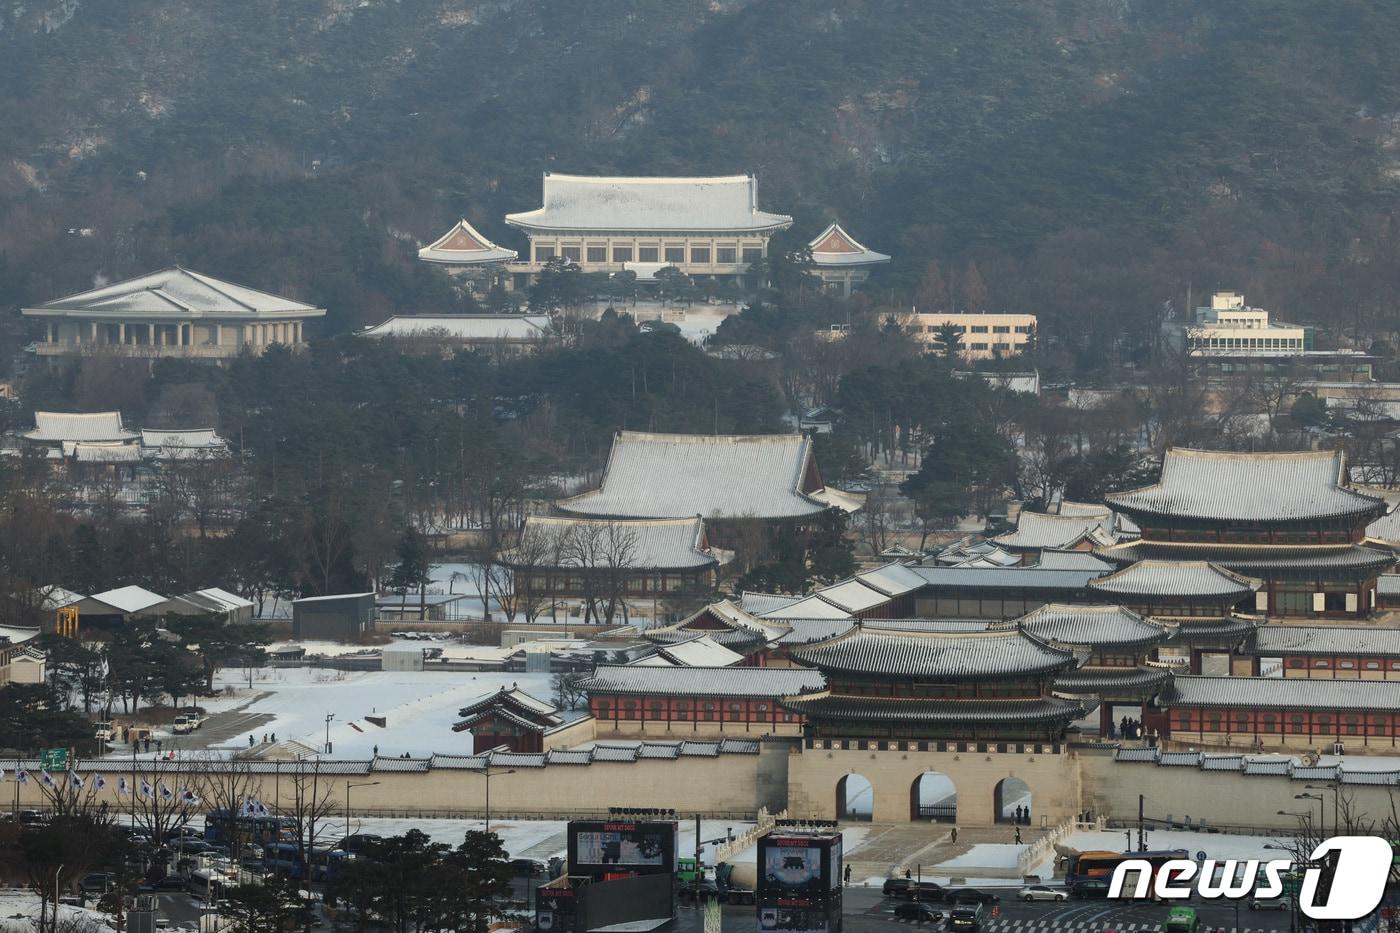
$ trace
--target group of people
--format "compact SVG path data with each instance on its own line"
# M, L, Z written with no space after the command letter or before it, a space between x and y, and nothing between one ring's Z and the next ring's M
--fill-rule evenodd
M249 747L253 747L256 743L254 734L250 734L248 738L249 740ZM269 744L269 734L265 732L262 736L262 744ZM271 743L276 743L277 740L275 732L271 734L270 739Z
M1028 806L1022 806L1018 805L1013 812L1012 822L1016 824L1025 825L1030 825L1031 817L1031 812Z
M1124 716L1119 723L1119 737L1130 740L1135 740L1141 738L1142 730L1142 722L1127 716Z

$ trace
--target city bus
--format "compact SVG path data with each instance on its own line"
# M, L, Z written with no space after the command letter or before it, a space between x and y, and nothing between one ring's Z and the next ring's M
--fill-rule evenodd
M236 815L225 809L210 811L205 818L204 837L207 842L232 848L235 843L262 846L268 843L278 842L288 830L294 830L294 821L287 817Z
M1091 881L1102 882L1105 886L1109 883L1118 865L1127 860L1140 860L1148 862L1152 867L1154 873L1170 860L1190 860L1191 854L1185 849L1136 852L1091 851L1071 856L1066 874L1066 885L1072 889L1077 885Z

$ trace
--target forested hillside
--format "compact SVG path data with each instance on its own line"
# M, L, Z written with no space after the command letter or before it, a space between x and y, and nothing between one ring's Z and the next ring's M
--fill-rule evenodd
M460 308L441 276L412 259L417 245L466 214L490 236L520 246L500 215L537 206L541 171L656 173L756 172L763 206L795 215L794 243L837 217L868 244L896 255L875 293L880 301L917 301L931 259L953 280L974 261L993 305L1041 312L1045 331L1089 360L1135 352L1166 300L1211 287L1234 287L1291 318L1341 325L1388 323L1400 275L1395 231L1400 104L1400 5L1380 0L907 0L621 0L498 2L471 0L0 0L0 306L10 308L174 261L329 306L325 329L339 332L391 312Z

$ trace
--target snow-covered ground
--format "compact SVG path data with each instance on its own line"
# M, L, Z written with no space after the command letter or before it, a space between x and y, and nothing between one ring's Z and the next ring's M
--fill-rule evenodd
M36 929L40 911L40 901L36 894L26 891L7 890L0 893L0 933L32 933ZM60 926L68 926L81 933L110 933L113 929L107 922L107 916L94 911L64 905L60 907Z
M549 674L474 672L346 672L305 667L255 670L251 692L241 670L222 671L215 681L216 689L232 685L234 692L209 701L206 706L211 712L243 705L258 693L267 693L241 710L244 714L266 714L273 718L254 729L256 739L275 733L279 740L296 739L318 748L326 741L326 716L331 713L330 740L336 757L371 758L376 745L383 756L471 753L470 732L454 733L451 728L458 719L458 710L479 697L513 685L547 701L552 691ZM240 734L222 743L221 747L247 746L247 734ZM383 729L366 721L366 715L384 716L388 723Z

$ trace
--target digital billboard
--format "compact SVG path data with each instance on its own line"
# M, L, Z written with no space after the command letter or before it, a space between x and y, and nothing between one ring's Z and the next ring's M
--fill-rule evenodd
M780 931L780 933L837 933L841 927L838 916L834 921L825 909L776 907L766 906L758 909L758 926L760 931Z
M568 833L569 870L571 874L592 876L596 879L632 874L671 873L676 870L676 823L667 821L628 822L610 821L570 821Z
M806 905L820 905L839 898L842 881L842 858L841 837L839 833L799 834L775 834L760 838L758 850L758 892L761 903L782 907L796 907Z

